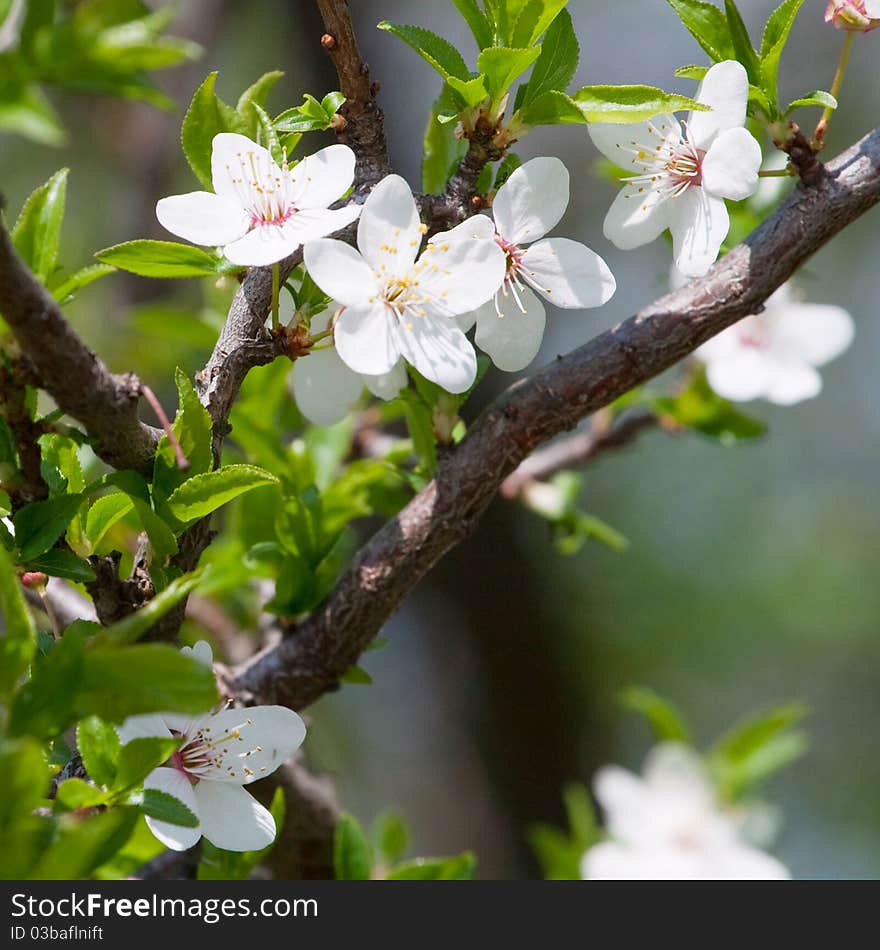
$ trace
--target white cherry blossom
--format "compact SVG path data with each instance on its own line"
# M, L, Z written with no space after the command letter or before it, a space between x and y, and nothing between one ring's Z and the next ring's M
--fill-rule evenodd
M847 311L837 306L803 303L787 283L768 299L763 312L748 317L724 331L700 347L695 354L705 365L709 384L720 396L737 402L762 398L779 405L787 406L818 395L822 388L822 379L817 369L843 353L850 345L854 336L853 320Z
M544 238L561 220L569 202L569 174L564 164L556 158L543 157L532 160L515 170L498 192L493 202L494 227L486 216L475 217L455 231L480 239L493 238L505 253L507 268L503 285L493 299L458 321L466 332L476 324L475 341L502 371L519 371L536 357L543 338L546 320L545 308L536 293L560 308L583 309L601 306L612 297L616 289L615 279L603 259L583 244L564 238Z
M243 266L266 266L284 259L308 241L336 232L357 219L361 207L351 204L333 211L329 206L341 198L350 188L354 177L355 155L347 146L335 144L305 158L294 166L278 165L267 150L239 133L220 133L214 137L212 147L212 176L214 193L201 191L164 198L158 202L156 212L160 223L173 234L199 245L222 247L224 254L232 263Z
M742 200L752 195L758 187L761 149L754 137L744 127L748 97L748 78L744 67L736 61L725 61L710 67L701 84L696 100L711 107L711 112L692 112L687 121L679 122L674 116L660 115L646 122L624 125L592 124L588 129L597 148L618 166L633 172L610 208L604 223L605 236L621 249L629 250L653 241L667 228L672 232L675 264L686 277L703 276L715 261L731 224L724 199Z
M787 880L790 873L779 861L747 843L742 832L742 817L721 809L701 758L689 747L669 742L654 748L647 758L641 777L614 765L599 770L593 787L605 815L605 823L611 839L589 849L582 860L581 875L586 880Z
M324 239L308 243L304 251L307 270L317 285L344 308L334 324L335 347L342 361L359 375L382 376L392 371L403 358L428 379L452 393L464 393L476 379L477 363L473 347L454 319L473 310L491 298L504 279L506 267L504 251L492 240L459 240L455 231L432 239L418 256L425 228L420 222L417 208L409 186L400 176L390 175L377 185L365 203L358 228L358 251L339 240Z
M176 713L163 713L130 717L117 730L123 745L138 737L182 737L182 743L170 760L147 775L144 787L169 794L187 806L200 822L196 827L186 827L148 817L146 821L153 834L171 850L187 850L203 836L217 847L233 851L260 850L274 841L276 832L273 816L245 790L245 786L272 773L293 755L305 738L306 730L302 719L292 710L279 706L260 706L246 709L225 708L194 719ZM192 649L184 647L182 651L210 668L212 662L211 647L201 640Z

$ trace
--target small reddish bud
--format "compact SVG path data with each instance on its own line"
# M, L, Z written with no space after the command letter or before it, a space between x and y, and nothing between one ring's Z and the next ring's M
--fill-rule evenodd
M851 32L868 32L880 26L880 0L829 0L826 10L825 17L826 22L831 23L839 29Z
M321 38L321 44L324 49L329 51L335 49L336 45L336 41L335 37L328 33L324 33Z
M20 579L23 587L30 589L38 589L44 587L47 583L48 579L47 575L41 572L33 571L23 572Z
M339 133L345 130L348 124L346 120L342 115L337 113L330 119L330 128Z

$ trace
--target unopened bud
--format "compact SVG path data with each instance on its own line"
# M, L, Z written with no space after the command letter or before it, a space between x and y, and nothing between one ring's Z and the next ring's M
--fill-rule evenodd
M44 588L47 583L48 579L47 575L41 572L35 571L29 571L23 573L20 578L22 586L29 589L39 589Z
M334 49L336 46L336 41L335 37L330 34L326 33L321 37L321 44L324 49L329 51Z
M331 117L329 124L330 128L339 133L345 130L348 124L345 118L341 114L337 113Z
M825 17L826 22L831 23L838 29L853 32L868 32L880 26L880 0L829 0L826 10Z

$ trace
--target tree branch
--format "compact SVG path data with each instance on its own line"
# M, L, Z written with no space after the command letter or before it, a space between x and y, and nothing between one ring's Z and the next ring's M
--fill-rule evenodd
M10 327L22 351L28 358L41 378L41 385L55 400L59 407L82 423L94 440L93 449L102 459L113 467L149 473L161 431L143 423L138 419L139 380L133 374L113 375L106 366L83 342L66 320L56 302L33 275L18 255L6 230L0 227L0 312Z
M441 462L434 480L363 547L326 602L293 630L278 646L263 651L242 667L226 672L224 683L231 692L248 702L274 702L301 709L335 686L414 586L448 550L469 535L502 483L536 447L692 353L699 345L740 319L760 311L767 298L792 275L802 263L850 223L880 202L880 132L879 128L834 161L812 187L802 186L742 244L717 263L709 274L664 297L631 318L511 388L478 419L461 445Z

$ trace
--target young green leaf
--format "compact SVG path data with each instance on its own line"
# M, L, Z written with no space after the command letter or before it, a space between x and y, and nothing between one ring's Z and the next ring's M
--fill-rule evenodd
M99 263L81 268L52 289L53 297L60 303L64 303L71 299L75 293L99 279L115 272L116 268L109 264Z
M372 868L372 854L370 844L356 819L349 814L343 812L338 821L334 835L334 871L336 880L369 880Z
M269 93L272 88L285 74L281 71L271 71L264 74L246 89L239 98L236 106L236 110L248 128L246 133L250 138L255 139L259 128L258 113L255 107L264 108Z
M174 516L184 523L204 517L221 507L240 495L253 489L269 485L276 485L280 482L274 475L255 466L245 465L229 465L217 470L197 475L187 480L174 491L168 500L168 505Z
M94 716L81 719L77 726L76 733L77 747L86 770L91 779L99 785L109 787L115 779L120 749L120 743L117 731L113 726Z
M421 56L446 80L451 76L465 81L471 78L466 64L462 56L448 41L426 29L420 27L393 23L389 21L383 21L378 24L378 28L391 33L404 41Z
M465 852L455 857L443 858L421 858L398 865L387 874L387 880L472 880L476 869L476 857L470 852Z
M109 530L133 508L133 502L128 496L121 492L115 492L99 498L92 504L87 513L85 525L85 537L88 544L90 553L94 553Z
M28 667L36 647L36 626L24 598L21 586L9 556L0 544L0 611L3 621L0 625L0 697L6 697Z
M514 24L512 35L511 44L516 47L529 47L536 43L540 37L544 34L567 4L569 0L528 0L514 21L514 14L511 14L511 20Z
M93 807L105 803L107 796L104 791L78 777L74 777L60 783L56 793L56 802L70 810Z
M686 109L694 111L710 111L708 107L684 96L667 93L655 87L641 85L621 86L600 85L583 87L571 97L589 122L622 124L646 120L658 115Z
M204 187L213 192L211 166L212 143L215 136L222 132L248 133L247 119L218 97L214 90L218 73L216 71L209 74L197 90L185 115L181 131L181 139L183 150L192 169Z
M39 571L51 576L67 579L79 583L88 583L95 580L96 576L89 563L70 551L59 548L52 548L40 555L27 561L25 566L32 571Z
M480 53L477 63L481 74L484 78L485 89L494 101L499 101L518 77L531 67L541 52L541 47L527 48L496 48L485 49Z
M838 100L829 93L821 90L817 90L805 96L793 100L787 107L785 112L786 116L796 109L808 107L815 107L837 109L838 105Z
M736 59L745 67L750 83L760 88L762 84L761 63L757 53L753 47L747 30L734 0L725 0L725 8L731 40L734 50Z
M478 46L481 50L493 45L493 33L492 26L486 15L475 0L451 0L454 4L468 25Z
M16 541L22 561L28 561L42 554L54 545L65 531L77 512L85 497L84 492L57 496L44 501L31 503L20 509L13 517Z
M728 21L723 12L716 6L703 0L667 0L688 30L714 62L735 58Z
M131 835L138 819L138 810L126 808L113 808L83 820L78 816L65 816L60 820L58 833L29 874L29 878L36 880L86 880L93 870L110 859L126 842Z
M98 251L95 256L104 263L140 276L158 278L192 278L218 275L228 270L230 265L217 255L198 247L165 241L141 239L126 242Z
M774 104L778 101L778 75L781 57L786 45L793 24L805 0L785 0L773 13L767 21L763 35L760 53L760 65L763 90Z
M54 174L48 181L29 196L11 232L11 236L16 249L29 267L42 282L46 283L55 269L60 241L60 233L64 215L68 169L64 168Z
M641 687L629 687L621 692L619 699L623 706L644 716L650 725L657 741L672 741L690 744L692 740L690 732L680 713L675 707L652 690Z
M168 496L188 478L209 472L213 469L212 422L210 415L201 403L189 377L178 367L175 371L175 382L178 394L178 409L172 427L189 465L185 472L178 467L175 454L166 436L160 439L155 458L153 480L154 489L164 496Z
M542 125L573 124L586 124L588 120L578 104L567 94L557 91L549 91L542 94L527 104L517 113L517 117L525 126L534 127Z
M157 820L180 826L194 828L199 826L199 818L182 802L168 793L155 789L145 789L141 809L145 815Z
M579 60L580 52L578 40L573 27L571 17L567 10L562 10L550 26L528 83L524 88L521 101L517 101L516 107L529 104L545 93L553 91L566 92L575 74Z
M396 812L386 811L377 816L372 826L372 838L376 848L386 863L392 863L399 860L408 847L409 841L409 832L403 820Z

